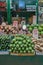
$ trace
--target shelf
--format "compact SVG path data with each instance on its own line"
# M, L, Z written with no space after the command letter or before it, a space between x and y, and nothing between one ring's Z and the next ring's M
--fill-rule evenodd
M35 11L12 11L15 12L37 12Z

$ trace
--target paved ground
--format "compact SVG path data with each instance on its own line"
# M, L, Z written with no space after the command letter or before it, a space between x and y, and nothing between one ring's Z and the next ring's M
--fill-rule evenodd
M43 56L38 56L28 57L29 56L25 57L11 56L0 56L0 65L43 65Z

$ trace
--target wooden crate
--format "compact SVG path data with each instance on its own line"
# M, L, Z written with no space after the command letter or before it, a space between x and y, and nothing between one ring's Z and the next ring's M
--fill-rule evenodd
M34 53L22 54L19 53L19 54L14 53L10 53L10 55L21 56L34 56L35 55L35 51Z

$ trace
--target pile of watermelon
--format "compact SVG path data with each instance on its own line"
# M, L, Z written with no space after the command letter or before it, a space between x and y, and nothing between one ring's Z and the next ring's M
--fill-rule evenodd
M5 51L9 50L9 45L11 42L11 40L15 37L13 35L1 34L0 35L0 51Z
M13 53L19 53L23 54L28 53L35 53L35 51L34 46L35 46L30 37L29 37L25 35L22 35L18 34L14 36L16 37L14 38L9 46L10 47L9 51Z
M31 34L34 28L37 28L39 32L39 35L43 35L43 24L40 25L38 24L34 25L27 25L28 31L30 31Z

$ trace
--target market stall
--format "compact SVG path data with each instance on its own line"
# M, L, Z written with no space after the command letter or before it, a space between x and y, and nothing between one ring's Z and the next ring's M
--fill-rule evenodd
M15 12L15 7L13 11L15 15L14 14L14 18L13 16L11 21L11 4L9 0L7 0L6 5L7 3L7 19L8 23L2 22L2 24L0 26L0 64L3 65L7 65L5 64L10 65L15 65L13 64L17 65L21 65L19 64L24 65L28 65L26 64L30 65L28 64L33 65L43 65L43 59L42 61L43 53L43 24L40 24L40 25L35 22L38 22L38 1L33 1L35 0L31 1L29 0L29 3L28 1L29 4L24 5L26 4L24 3L26 2L27 4L26 0L25 2L23 1L25 0L20 0L19 2L20 3L15 5L17 6L18 4L18 8L17 8ZM19 4L21 3L22 1L23 5L23 6ZM28 18L28 14L30 17L31 18ZM30 14L31 14L33 15L31 16ZM26 5L26 10L25 8ZM33 16L34 15L35 13L35 16ZM16 1L12 1L14 2ZM17 3L19 1L16 2ZM11 23L12 21L12 25ZM34 2L36 3L33 3Z
M33 18L32 18L35 15L37 20L36 21L37 21L36 23L38 23L38 1L37 0L35 1L35 0L32 0L30 1L30 0L26 0L24 1L24 0L17 0L17 1L14 0L14 1L12 0L12 1L9 1L7 0L6 4L7 4L7 16L8 18L7 19L9 24L11 23L11 20L13 17L16 17L17 18L17 16L22 18L22 17L25 17L25 18L27 22L32 22L33 23L33 20L32 20ZM11 3L11 2L13 2ZM31 19L31 21L30 20ZM9 18L10 17L10 18ZM18 18L19 19L19 18ZM32 19L31 18L32 18Z

